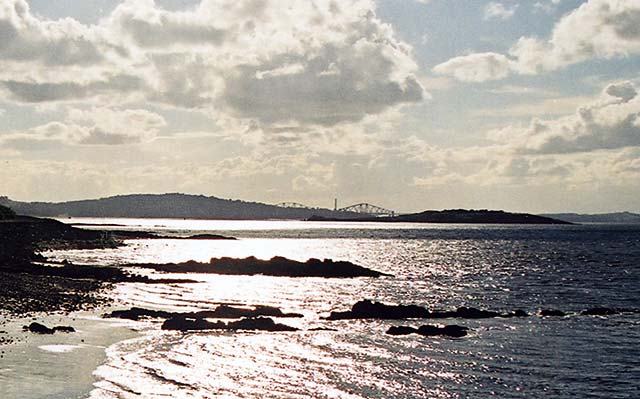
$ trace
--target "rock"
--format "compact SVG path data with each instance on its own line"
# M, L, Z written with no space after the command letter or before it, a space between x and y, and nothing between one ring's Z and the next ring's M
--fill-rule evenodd
M44 325L36 322L32 322L29 326L25 326L24 325L23 330L29 331L33 333L40 334L54 334L56 330L47 327Z
M161 327L162 330L174 330L183 331L204 330L223 329L227 325L223 322L212 322L208 321L203 318L190 318L178 316L165 320Z
M60 332L69 333L76 332L76 331L73 327L69 326L56 326L52 328L56 332Z
M439 336L458 337L462 337L467 335L468 328L463 326L455 325L447 325L442 327L438 326L428 325L423 325L418 328L417 333L424 336Z
M338 331L337 329L325 327L316 327L308 329L308 331Z
M539 316L544 317L562 317L566 316L566 313L562 311L558 310L548 309L540 309L538 313Z
M353 305L351 311L339 312L333 312L325 319L330 320L355 319L394 319L417 318L428 318L431 314L428 310L422 307L414 305L388 305L378 302L373 302L369 300L362 300Z
M526 317L529 315L525 311L521 310L505 313L498 312L466 307L460 307L454 311L430 311L426 308L414 305L388 305L381 303L368 300L362 300L353 305L351 311L337 312L333 312L325 319L330 320L355 319L407 319L411 318L426 319L458 318L473 319L477 319L501 317Z
M501 316L501 314L497 312L491 311L487 311L474 308L460 307L456 311L454 317L459 318L474 319L493 318Z
M194 235L182 238L182 239L195 240L236 240L236 238L234 237L228 237L220 235L212 234L197 234L195 235Z
M261 317L255 318L247 318L237 321L227 323L227 329L234 330L249 330L272 331L296 331L299 329L283 324L275 323L273 319L269 318Z
M137 321L141 319L148 318L169 318L177 315L176 313L146 309L137 307L133 307L128 310L117 310L112 312L108 314L103 315L103 317L117 318Z
M423 325L416 329L416 328L405 326L393 326L388 329L386 333L390 335L398 336L402 335L417 334L427 337L438 336L444 336L456 338L467 336L468 328L463 326L455 325L438 326L432 325Z
M612 308L600 307L595 307L597 308L592 308L585 310L580 313L583 315L594 315L598 316L613 315L617 314L620 312L617 310Z
M367 277L379 277L388 275L349 262L327 259L321 260L312 258L304 262L300 262L282 257L275 256L269 260L263 260L252 257L238 259L225 257L221 258L213 258L207 263L192 261L174 264L135 264L131 266L153 269L157 271L173 273L204 273L228 275L259 275L289 277L313 277L336 278Z
M296 331L299 329L283 324L275 323L273 319L263 317L251 318L247 318L237 321L226 323L220 321L216 322L212 322L208 321L203 318L196 318L174 317L166 320L161 327L164 330L193 331L196 330L240 330L263 331Z
M417 333L418 329L412 327L404 326L391 326L386 332L386 334L397 336L403 335L407 335L415 333Z
M280 309L275 307L263 305L258 305L252 308L235 307L226 305L221 305L212 311L186 312L174 312L160 311L134 307L128 310L117 310L103 316L108 317L134 320L138 320L146 318L162 318L166 319L173 318L184 318L199 319L203 318L232 319L237 319L245 317L253 317L264 316L294 318L304 317L302 314L294 313L285 313Z
M516 310L511 312L501 314L499 317L505 318L520 317L528 317L529 315L526 311L519 309Z

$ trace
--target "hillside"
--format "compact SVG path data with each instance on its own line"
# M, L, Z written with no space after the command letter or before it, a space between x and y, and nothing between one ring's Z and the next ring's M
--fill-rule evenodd
M617 213L593 214L562 213L554 214L545 214L544 216L575 223L598 223L621 224L640 224L640 214L638 214L627 212L615 212Z
M123 195L97 199L56 203L42 202L23 202L13 201L6 197L0 197L0 205L10 206L16 213L25 215L45 217L113 217L136 218L179 218L248 220L255 219L305 219L315 215L327 217L357 217L358 213L336 212L326 209L284 208L268 204L216 198L199 195L174 194L143 194Z

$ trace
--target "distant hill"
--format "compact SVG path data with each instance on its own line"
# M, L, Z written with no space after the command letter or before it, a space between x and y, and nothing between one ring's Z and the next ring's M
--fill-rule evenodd
M303 208L285 208L262 203L223 199L214 197L174 193L172 194L143 194L123 195L97 199L56 203L42 202L20 202L11 200L6 197L0 197L0 205L11 207L17 214L45 217L112 217L135 218L179 218L244 220L259 219L306 219L314 215L318 215L326 217L357 217L358 213L346 212L336 212L328 209L316 208L311 209Z
M523 213L513 213L497 210L475 210L453 209L454 210L432 211L426 211L419 213L401 215L393 217L345 219L341 218L330 219L335 221L364 221L397 222L431 223L486 224L572 224L569 222L546 217ZM311 219L311 220L330 220L320 216Z
M640 224L640 214L631 213L629 212L618 212L614 213L594 214L561 213L555 214L545 214L541 216L549 217L574 223L600 223L623 224Z

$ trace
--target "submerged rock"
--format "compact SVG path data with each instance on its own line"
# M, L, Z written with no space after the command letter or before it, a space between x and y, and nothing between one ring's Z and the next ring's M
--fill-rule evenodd
M402 335L417 334L427 337L438 336L443 336L459 338L467 335L468 331L467 327L456 325L437 326L433 325L423 325L418 328L416 328L405 326L393 326L388 329L386 333L390 335L398 336Z
M538 313L539 316L544 317L562 317L566 316L566 313L562 311L558 310L550 309L540 309Z
M362 277L377 277L387 275L346 261L334 261L330 259L321 260L312 258L305 262L301 262L277 256L267 260L263 260L251 257L240 259L225 257L221 258L213 258L207 263L192 261L174 264L136 264L132 266L148 268L163 272L176 273L204 273L230 275L259 275L293 277L314 277L337 278Z
M580 313L583 315L594 315L598 316L613 315L620 313L620 311L616 309L603 307L595 307L597 308L592 308L585 310Z
M430 311L426 308L414 305L388 305L378 302L373 302L369 300L362 300L353 305L351 311L333 312L324 319L331 320L356 319L407 319L411 318L426 319L459 318L476 319L502 317L506 318L515 317L527 317L528 315L525 311L520 310L504 313L465 307L460 307L454 311Z
M273 319L264 317L251 318L247 318L237 321L225 323L221 321L211 322L203 318L174 317L166 320L161 327L164 330L193 331L202 330L236 330L259 331L298 331L298 329L287 325L276 323Z

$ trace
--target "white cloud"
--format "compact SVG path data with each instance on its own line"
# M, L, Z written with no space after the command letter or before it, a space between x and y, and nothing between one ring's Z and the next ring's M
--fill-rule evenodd
M264 125L291 122L315 125L330 125L361 120L366 117L406 103L420 102L426 94L415 76L418 68L412 57L410 46L396 38L391 26L383 23L375 16L375 4L372 0L267 2L254 0L220 1L203 0L194 8L182 11L168 11L157 6L153 0L126 0L97 25L83 25L72 19L49 21L33 15L24 0L6 0L0 8L0 95L15 101L41 103L87 99L96 103L146 100L181 108L199 109L221 118L253 119Z
M167 124L162 116L142 109L133 109L117 110L102 107L89 109L71 109L63 122L56 121L44 124L22 132L11 132L0 135L0 147L15 148L26 150L44 148L63 144L68 145L108 145L131 144L150 141L155 138L159 130Z
M452 76L461 81L470 82L480 82L503 78L509 75L513 67L513 62L504 55L495 53L477 53L471 55L456 57L434 67L434 71L436 74Z
M522 37L510 48L508 56L495 53L483 53L457 57L439 65L433 69L438 73L453 76L464 81L481 81L502 79L511 73L532 74L556 70L593 58L608 59L640 54L640 3L636 0L590 0L562 18L555 26L549 40L543 40L533 37ZM491 60L494 68L487 68L486 63L478 60Z
M492 1L488 3L485 7L484 12L484 20L497 19L506 20L512 18L517 10L518 6L517 4L508 7L501 3Z
M528 127L515 127L503 129L501 136L505 137L506 132L511 131L517 151L527 153L545 153L549 154L583 152L588 152L604 149L615 149L636 146L640 146L640 97L637 92L637 88L629 81L608 85L604 90L600 99L593 103L579 108L574 115L552 120L546 120L534 119Z

